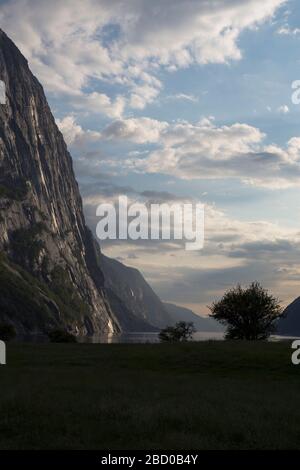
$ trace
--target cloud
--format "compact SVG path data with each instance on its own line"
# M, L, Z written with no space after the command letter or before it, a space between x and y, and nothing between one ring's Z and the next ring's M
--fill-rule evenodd
M193 102L195 103L199 101L199 98L191 94L179 93L177 94L168 96L167 99L170 100L180 100Z
M168 127L168 123L145 117L140 118L122 119L116 120L112 122L104 128L102 134L104 139L115 139L128 140L140 144L158 142L162 134Z
M290 111L288 106L287 105L283 105L279 107L278 106L277 111L281 114L288 114Z
M151 142L157 142L157 148L149 152L147 156L132 155L120 162L120 166L130 171L167 174L183 179L217 179L234 178L239 179L248 184L272 189L293 187L300 185L300 138L294 137L288 141L286 147L280 147L276 145L263 145L265 135L258 128L242 123L235 123L229 126L218 126L210 119L202 119L199 123L193 124L186 121L181 121L169 124L164 123L162 130L156 122L155 138ZM147 134L145 129L145 134L139 132L135 142L143 143L147 141ZM123 138L130 138L130 133L123 131ZM136 119L134 124L139 128Z
M165 0L141 1L75 0L51 0L8 0L0 3L0 25L13 39L28 59L33 70L49 92L77 98L76 106L104 112L113 117L120 117L125 105L137 109L142 109L159 95L162 85L157 76L161 68L171 71L188 67L192 64L223 63L241 59L242 53L238 46L239 34L246 29L253 28L272 17L285 0L245 0L239 3L235 0L199 1ZM92 81L119 85L123 92L108 97L102 92L91 95L88 89Z
M153 102L158 95L159 95L160 89L162 87L154 87L147 84L143 84L145 85L139 85L134 87L134 92L131 94L129 102L130 107L136 109L144 109L147 104Z
M154 144L154 149L149 148L141 152L137 150L129 152L126 158L108 157L105 160L106 169L122 172L142 172L164 174L183 179L225 179L231 178L238 179L249 185L262 187L270 189L287 188L300 185L300 137L292 137L283 148L274 144L264 145L265 134L255 127L241 123L235 123L231 125L218 126L214 123L213 118L204 118L195 124L185 121L179 121L171 123L145 117L122 119L116 119L99 131L85 130L76 122L74 116L68 116L61 120L57 120L58 125L63 133L67 143L73 147L86 145L107 140L114 142L125 141L140 145Z
M262 220L246 221L238 220L212 205L205 205L205 242L203 251L190 253L184 250L181 241L132 241L128 240L102 243L102 249L108 255L128 260L128 264L141 270L158 294L165 300L179 301L182 296L190 302L203 307L223 294L224 290L239 282L246 284L256 279L272 290L286 303L296 295L300 277L299 255L300 251L300 231ZM122 192L121 188L115 188L115 196L108 199L95 195L84 199L85 212L89 214L89 221L94 228L96 224L95 208L99 202L116 200L116 196ZM150 202L180 201L178 196L150 190L139 195ZM130 202L135 202L139 196L138 192L131 192ZM180 202L186 202L185 198Z
M76 110L81 110L90 113L101 114L101 113L111 118L117 118L122 116L124 109L126 105L126 99L119 95L112 99L104 93L93 92L91 93L81 93L75 96L72 96L70 103Z
M87 146L91 143L103 140L124 140L139 144L156 143L159 141L164 130L168 128L168 123L145 117L124 119L118 119L111 122L100 131L84 130L76 121L75 116L66 116L65 118L56 120L57 125L63 134L66 142L70 146L74 147L77 145L81 145L85 144ZM137 151L130 154L139 156L145 154L140 152Z
M285 25L281 27L277 30L277 32L278 34L283 35L293 36L300 34L300 28L290 28L289 25Z
M61 120L57 118L56 122L60 130L63 134L67 145L72 146L87 144L88 143L98 141L102 138L101 133L95 131L87 130L83 130L81 126L77 124L73 116L67 116Z
M287 253L295 255L296 250L300 250L300 234L298 230L286 227L282 227L277 223L262 220L242 221L229 216L226 212L211 204L205 204L205 240L204 255L209 257L205 261L211 265L222 266L220 259L230 258L226 264L235 265L234 258L242 260L242 265L259 253L261 258L267 259L272 252L274 258L280 257ZM89 207L89 214L94 217L93 227L97 224L96 207L103 202L110 202L118 205L118 199L120 195L127 195L129 204L137 202L143 202L148 206L153 203L165 203L174 204L197 203L202 202L194 198L181 196L163 191L152 190L138 191L131 187L118 186L104 175L100 175L103 179L99 183L83 185L83 192L84 208ZM142 253L144 249L146 256L149 248L156 249L160 253L166 249L166 243L148 240L143 240L134 243ZM180 266L197 266L200 261L194 258L204 254L200 251L192 254L192 264L188 253L182 252L186 256L180 256ZM171 250L175 251L183 248L182 240L173 240ZM207 267L204 260L203 269ZM292 258L285 258L287 262Z
M292 137L283 148L274 144L264 145L265 134L255 127L241 123L235 123L231 125L218 126L214 123L213 118L204 118L195 124L185 121L179 121L171 123L145 117L122 119L116 119L99 131L85 130L76 122L73 116L68 116L57 122L65 137L67 143L73 147L86 145L107 140L114 142L125 141L140 145L153 145L154 149L148 148L144 151L130 151L126 158L108 157L105 160L106 171L110 169L119 172L146 172L150 174L165 174L181 179L226 179L231 178L238 179L249 185L273 189L294 187L300 185L300 137ZM281 112L286 113L286 109Z

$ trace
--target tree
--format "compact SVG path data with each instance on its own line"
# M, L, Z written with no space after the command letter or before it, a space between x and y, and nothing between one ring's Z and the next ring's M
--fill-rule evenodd
M249 286L243 289L239 284L234 288L226 292L221 300L212 304L210 307L211 312L210 316L224 325L227 326L226 339L238 339L255 340L266 339L276 329L276 322L282 315L282 309L278 300L270 294L258 282L254 282Z
M188 322L180 321L175 324L175 326L168 326L159 333L159 337L160 341L165 342L183 342L187 341L192 338L194 332L196 331L193 322Z

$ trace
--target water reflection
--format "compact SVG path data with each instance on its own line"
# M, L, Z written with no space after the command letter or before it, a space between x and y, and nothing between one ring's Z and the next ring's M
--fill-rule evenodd
M81 337L77 338L79 343L100 343L104 344L125 343L129 344L132 343L154 344L159 343L158 333L148 332L135 332L133 333L125 333L118 335L111 334L107 335L98 335L86 337ZM224 340L224 333L220 332L196 332L193 336L193 340L196 341ZM19 336L13 341L19 342L42 343L49 343L47 335L37 334L28 335ZM295 336L284 336L274 335L269 338L270 342L279 341L291 341L299 338Z
M132 333L124 333L120 335L112 335L114 334L98 336L84 337L79 339L80 342L89 343L105 343L109 344L114 343L143 343L145 344L150 343L152 344L159 343L158 333L148 332L136 332ZM220 340L224 339L224 334L219 332L195 332L193 339L195 341L216 340Z
M88 343L104 343L108 344L117 343L159 343L158 333L148 332L136 332L134 333L123 333L119 335L110 334L106 335L96 335L88 337L82 337L78 339L79 342Z

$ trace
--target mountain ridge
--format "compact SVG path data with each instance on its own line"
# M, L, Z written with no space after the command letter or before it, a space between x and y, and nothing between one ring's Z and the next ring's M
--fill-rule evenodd
M282 318L278 321L276 333L280 335L287 336L300 336L300 297L298 297L288 305L284 310Z
M179 321L193 322L195 327L197 331L208 332L223 332L224 328L214 320L209 317L203 317L197 314L191 310L185 307L182 307L173 303L165 302L164 301L164 305L167 311L172 318L172 324L173 324Z
M101 254L101 264L105 280L105 286L113 291L123 302L130 311L138 318L146 322L154 328L162 328L171 322L171 318L165 308L162 302L150 286L145 280L140 271L135 268L127 266L117 260L113 259Z

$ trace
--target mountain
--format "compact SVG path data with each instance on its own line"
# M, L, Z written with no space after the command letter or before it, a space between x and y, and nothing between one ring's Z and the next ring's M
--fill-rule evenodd
M105 286L123 301L127 308L136 318L144 321L156 328L162 328L171 323L172 320L164 305L145 280L142 275L137 269L126 266L116 260L107 257L101 254L101 265L105 281Z
M294 336L300 336L300 297L297 297L291 304L287 306L283 313L283 317L279 321L277 327L277 334L281 335Z
M75 333L86 334L122 331L122 326L113 309L110 296L104 285L104 277L101 268L99 251L91 233L85 224L80 194L73 170L72 160L61 133L57 127L40 84L30 71L27 61L6 34L0 30L0 79L6 86L6 104L0 104L0 277L1 284L0 297L0 321L12 321L20 332L45 330L55 326L62 326ZM114 299L114 305L118 304L117 312L121 319L124 315L135 319L120 299Z
M170 303L165 302L164 305L167 311L171 317L172 321L171 325L179 321L193 322L195 327L197 331L210 332L221 332L225 330L213 319L208 317L201 317L193 312L192 310Z

